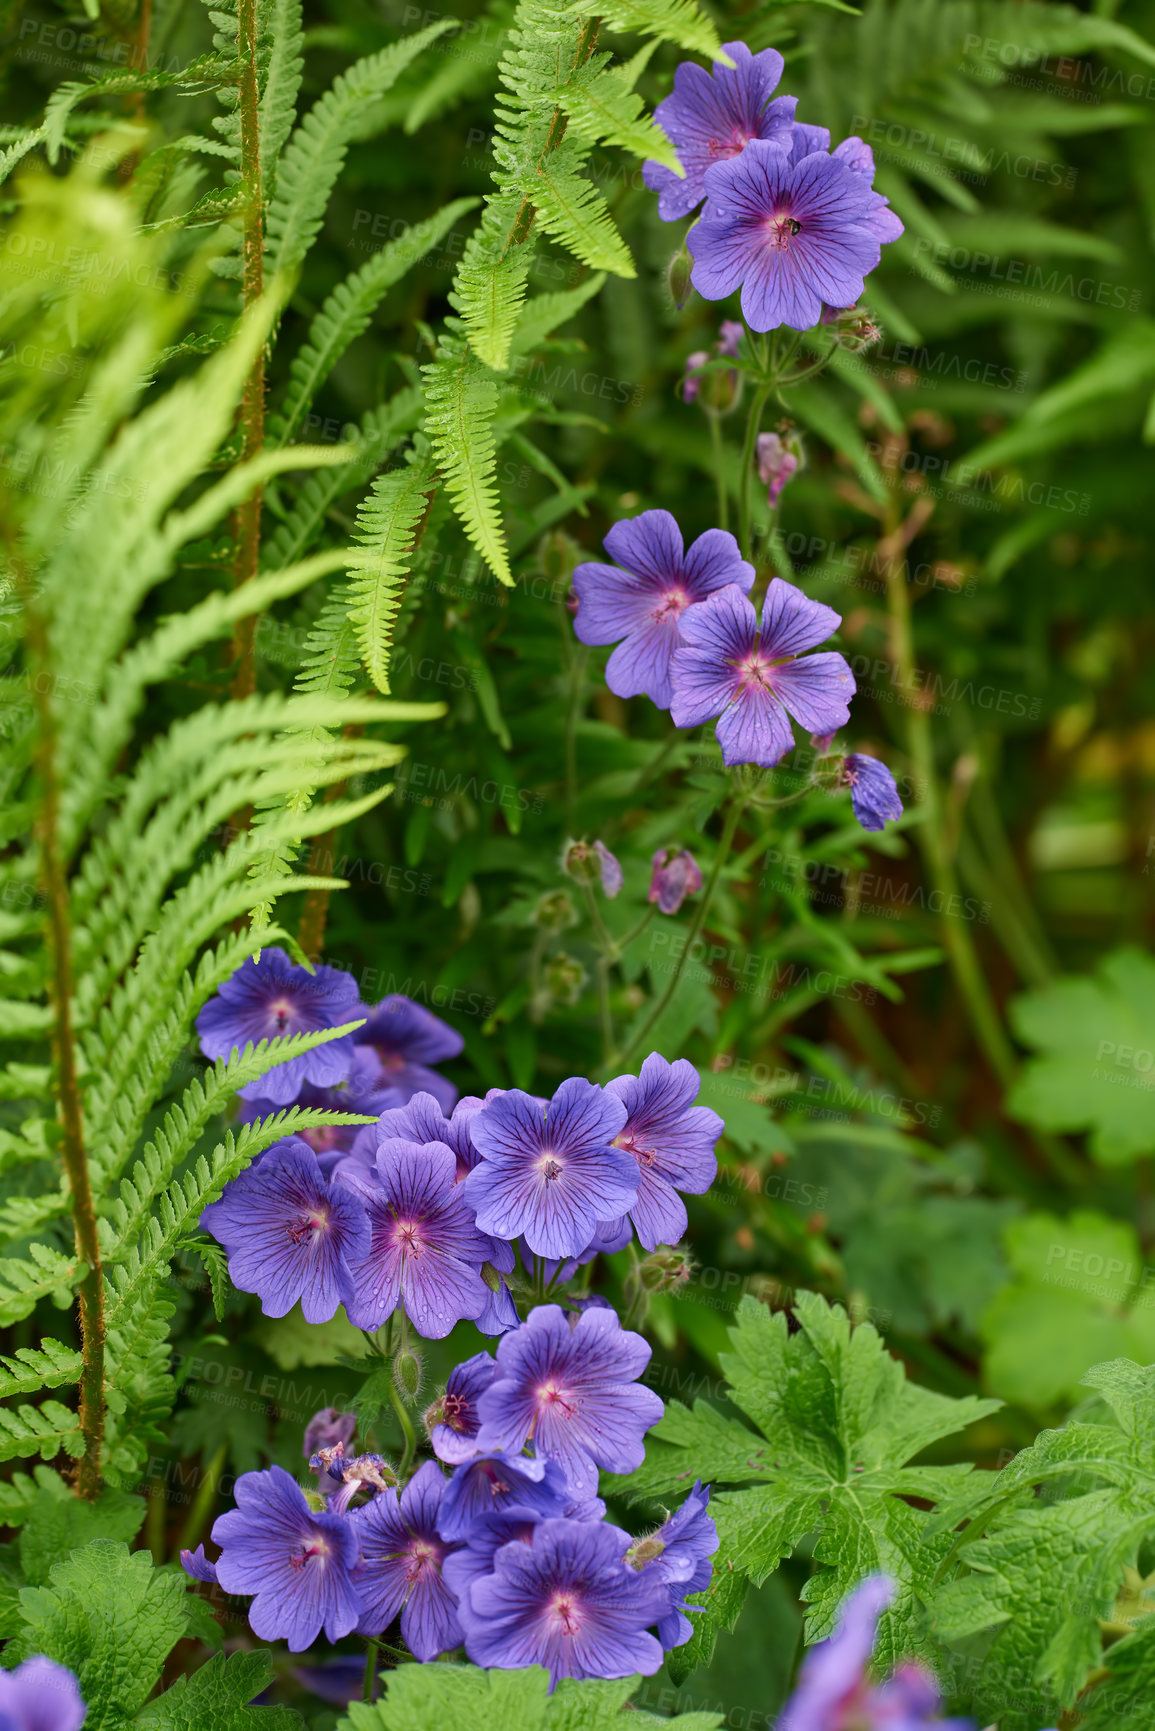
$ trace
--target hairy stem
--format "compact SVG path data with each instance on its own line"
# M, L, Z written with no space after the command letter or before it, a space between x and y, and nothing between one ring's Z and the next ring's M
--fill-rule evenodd
M391 1374L389 1384L389 1397L403 1434L403 1450L398 1469L398 1476L403 1484L407 1482L416 1452L416 1437L414 1427L396 1385L396 1379Z
M199 1542L213 1508L228 1455L228 1442L223 1442L203 1469L203 1475L180 1538L180 1549L193 1549Z
M707 416L710 431L712 458L716 492L716 504L718 527L725 531L729 530L729 503L724 470L725 462L725 445L720 417L715 413L709 412Z
M763 383L755 392L748 416L742 455L739 482L739 544L744 557L753 560L751 533L751 513L755 447L763 410L773 387Z
M666 987L636 1031L604 1067L607 1074L627 1062L634 1051L642 1044L663 1015L675 994L684 967L702 928L723 868L730 854L739 823L747 801L748 794L735 792L732 796L723 831L708 879L701 894L685 941Z
M248 195L243 224L242 299L246 311L256 304L263 292L264 223L259 150L259 91L258 87L256 0L238 0L238 48L243 67L238 88L241 138L241 171ZM245 380L240 413L242 463L258 455L264 440L265 384L265 349L262 343ZM238 586L256 576L259 562L262 490L258 488L234 512L234 584ZM237 666L232 688L234 698L248 697L255 689L255 616L248 616L237 625L232 647Z
M73 981L68 877L59 842L60 787L58 782L55 720L51 697L51 679L33 681L40 713L39 756L43 790L40 824L41 859L48 913L54 1049L62 1130L62 1154L69 1184L76 1251L87 1270L77 1291L82 1344L79 1421L84 1448L73 1474L78 1495L93 1501L101 1488L101 1457L105 1422L104 1391L105 1320L103 1302L103 1275L96 1216L88 1168L72 1021ZM30 646L41 669L48 667L47 630L35 607L27 607Z

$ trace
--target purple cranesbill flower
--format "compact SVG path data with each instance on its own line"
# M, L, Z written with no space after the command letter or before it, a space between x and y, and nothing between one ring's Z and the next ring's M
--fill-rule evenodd
M481 1454L455 1467L442 1501L438 1528L444 1538L466 1540L478 1515L519 1509L537 1519L563 1516L570 1496L562 1470L552 1460L499 1452Z
M353 976L332 967L318 966L314 972L292 963L283 948L271 947L262 951L259 960L249 957L199 1013L196 1024L203 1054L210 1059L226 1058L260 1041L334 1028L358 1020L364 1013ZM269 1101L280 1108L294 1103L306 1082L325 1088L336 1086L349 1076L353 1054L353 1035L348 1033L275 1067L240 1090L242 1098Z
M879 264L881 239L876 227L882 202L863 174L830 155L817 151L792 164L789 151L778 141L754 140L738 158L712 166L706 174L707 201L703 216L686 239L695 260L692 282L705 299L722 300L741 286L743 316L751 328L761 333L784 325L802 332L819 324L823 305L852 306L863 291L865 276Z
M797 1688L783 1710L777 1731L888 1731L917 1731L933 1726L936 1731L974 1731L973 1721L957 1719L945 1721L933 1717L940 1701L934 1677L915 1661L899 1664L890 1678L879 1684L870 1683L865 1673L873 1649L878 1619L894 1597L894 1582L879 1574L864 1579L843 1602L834 1634L810 1650L803 1663Z
M716 1144L726 1126L715 1111L694 1104L702 1086L699 1074L686 1059L671 1062L653 1052L643 1062L639 1076L619 1076L606 1084L607 1091L620 1099L627 1109L627 1121L613 1141L637 1162L640 1185L629 1215L642 1245L651 1252L660 1244L677 1245L687 1229L687 1212L677 1192L703 1194L717 1175Z
M586 562L575 568L573 586L579 602L574 631L581 642L594 645L618 644L606 666L608 688L622 698L646 694L660 709L670 706L670 659L677 645L679 620L688 606L731 584L747 592L753 583L754 567L743 560L734 536L718 528L705 531L686 552L681 531L671 513L653 509L613 525L603 543L617 566Z
M693 1634L693 1625L686 1614L688 1594L704 1592L709 1586L712 1576L711 1558L718 1548L719 1540L715 1524L707 1513L710 1491L698 1480L680 1508L653 1535L634 1542L625 1559L635 1569L654 1573L671 1590L671 1610L658 1622L658 1636L667 1651L684 1643Z
M471 1458L478 1453L477 1437L480 1428L479 1399L495 1377L497 1365L490 1354L482 1352L455 1366L449 1374L444 1395L428 1410L426 1420L432 1446L439 1459L453 1466Z
M445 1559L444 1570L445 1579L458 1602L460 1619L462 1603L466 1601L473 1582L493 1573L495 1554L500 1547L516 1540L528 1543L539 1518L526 1509L516 1509L476 1516L467 1543Z
M308 1460L319 1450L337 1445L347 1448L356 1430L357 1418L356 1413L343 1413L331 1406L317 1412L309 1421L305 1428L303 1440L303 1457Z
M850 787L853 812L861 826L868 831L881 831L887 821L899 818L904 810L893 775L887 766L879 760L862 754L850 754L845 758L840 775L840 785Z
M658 905L660 912L669 915L677 914L686 896L700 891L703 881L701 871L692 855L685 848L676 853L672 850L660 849L652 857L652 871L647 900Z
M459 1610L467 1654L476 1665L513 1670L540 1664L550 1671L552 1688L562 1677L609 1679L656 1672L663 1660L662 1646L647 1630L669 1611L669 1589L654 1577L636 1576L621 1563L630 1537L612 1525L560 1519L537 1523L527 1541L515 1540L495 1551L493 1573L472 1582Z
M523 1235L534 1254L552 1257L580 1256L593 1237L600 1219L617 1219L630 1208L637 1188L636 1167L611 1143L626 1119L623 1106L612 1096L580 1077L564 1081L546 1108L522 1090L510 1090L474 1115L469 1124L473 1142L483 1159L461 1184L466 1202L476 1209L478 1230L509 1240Z
M740 155L751 139L787 136L797 100L789 95L770 100L783 72L783 56L771 47L753 56L745 42L730 42L722 46L733 67L714 62L712 75L692 62L682 62L675 72L673 93L657 105L653 116L675 149L685 178L652 159L643 165L645 186L659 194L659 216L667 222L689 215L705 197L704 174L712 164Z
M876 170L872 149L860 138L852 135L837 146L831 155L865 179L867 185L872 188ZM875 203L866 214L865 223L882 243L887 243L897 239L904 233L904 225L890 207L887 198L875 193Z
M222 1549L216 1568L218 1582L227 1593L254 1595L248 1614L251 1628L262 1640L286 1640L291 1651L301 1651L313 1643L322 1629L331 1643L354 1630L361 1610L352 1577L358 1556L357 1537L349 1521L338 1514L311 1510L298 1483L276 1464L265 1471L241 1474L236 1483L236 1507L215 1520L211 1537Z
M688 610L679 624L683 642L673 661L674 695L670 713L677 727L691 727L717 716L717 736L725 765L749 763L770 767L795 746L788 715L814 734L838 729L848 721L848 700L856 688L853 673L842 655L832 652L803 655L833 634L841 615L777 577L768 585L760 627L754 606L735 585Z
M768 489L768 505L772 509L776 506L785 486L798 469L799 461L797 454L790 449L778 433L770 432L757 435L755 456L758 477Z
M333 1111L375 1118L395 1101L395 1092L379 1086L379 1066L375 1055L370 1049L353 1046L348 1076L334 1087L318 1087L311 1083L303 1084L292 1102L300 1108ZM341 1155L351 1151L360 1126L331 1124L304 1128L295 1132L312 1147L319 1157L323 1171L330 1176ZM251 1122L270 1116L283 1109L276 1101L248 1094L239 1113L240 1122Z
M458 1098L458 1089L430 1066L459 1055L465 1045L461 1035L426 1008L401 994L392 994L366 1012L367 1023L354 1034L355 1044L372 1049L380 1065L375 1085L391 1095L382 1106L401 1107L421 1091L432 1095L448 1114Z
M180 1553L181 1565L189 1576L204 1583L217 1584L216 1565L205 1556L203 1542L194 1550L182 1549Z
M437 1523L447 1483L435 1462L425 1462L398 1497L396 1492L385 1492L349 1516L362 1555L355 1582L360 1603L359 1634L380 1636L400 1612L402 1638L420 1661L429 1661L461 1644L462 1634L457 1618L454 1596L442 1574L444 1560L460 1546L441 1537Z
M78 1731L86 1717L87 1707L81 1696L78 1680L70 1669L39 1653L26 1659L12 1670L0 1671L0 1731Z
M624 880L621 865L617 859L601 840L594 840L593 849L598 861L602 890L608 899L613 899L621 892Z
M375 1332L401 1303L418 1332L427 1338L442 1339L459 1320L476 1318L486 1306L487 1290L479 1270L490 1254L490 1244L476 1228L462 1185L456 1185L456 1158L452 1149L440 1141L422 1145L397 1137L380 1143L376 1156L377 1187L360 1191L368 1221L367 1242L348 1258L353 1291L345 1307L353 1326Z
M348 1267L368 1249L369 1231L364 1209L355 1194L340 1183L324 1179L314 1151L300 1137L290 1137L268 1150L259 1165L251 1167L227 1185L221 1198L204 1209L199 1223L225 1246L232 1283L242 1291L257 1293L266 1316L282 1317L300 1300L305 1319L312 1323L327 1321L354 1295Z
M515 1452L532 1439L536 1454L558 1462L576 1499L596 1495L598 1468L620 1473L636 1470L644 1458L643 1434L663 1415L663 1403L656 1393L636 1382L652 1356L649 1344L638 1334L623 1330L614 1311L593 1307L570 1322L561 1306L549 1304L534 1309L523 1326L502 1338L496 1350L497 1374L478 1402L482 1421L479 1448Z

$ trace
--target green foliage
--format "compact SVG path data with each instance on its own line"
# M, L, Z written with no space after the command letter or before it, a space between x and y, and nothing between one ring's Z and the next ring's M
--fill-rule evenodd
M1089 1131L1091 1153L1104 1165L1125 1164L1155 1150L1155 1058L1152 1054L1151 1030L1155 1023L1155 960L1138 949L1123 949L1104 959L1095 976L1065 979L1015 1000L1012 1023L1021 1040L1038 1054L1029 1059L1008 1098L1008 1109L1022 1120L1052 1130Z
M373 1705L353 1704L338 1731L429 1731L432 1726L453 1722L504 1724L516 1731L599 1731L622 1722L641 1730L671 1723L682 1731L714 1731L720 1720L712 1713L694 1712L661 1719L633 1709L625 1722L621 1717L641 1679L634 1676L611 1682L562 1680L553 1694L549 1693L549 1674L538 1666L514 1672L441 1664L397 1670L389 1677L383 1697Z
M892 1663L909 1644L909 1628L943 1553L927 1540L926 1517L904 1500L912 1496L936 1503L954 1492L970 1468L910 1464L925 1448L997 1409L997 1402L976 1399L952 1400L909 1382L870 1324L852 1329L842 1309L804 1292L796 1304L800 1331L790 1335L785 1315L743 1298L722 1364L733 1403L757 1426L757 1432L701 1401L691 1410L673 1402L649 1438L646 1463L628 1482L629 1495L672 1496L696 1477L726 1488L711 1501L721 1541L720 1566L740 1571L759 1584L812 1533L818 1570L807 1584L809 1640L829 1635L845 1592L867 1573L884 1572L898 1583L897 1599L883 1620L878 1651L883 1662Z
M269 1653L262 1651L213 1656L190 1677L183 1677L140 1712L133 1723L144 1731L198 1731L211 1726L214 1731L290 1731L301 1723L296 1715L285 1708L249 1705L273 1681L273 1669Z

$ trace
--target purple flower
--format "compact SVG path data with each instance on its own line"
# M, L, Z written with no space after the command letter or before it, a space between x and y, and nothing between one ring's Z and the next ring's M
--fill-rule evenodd
M876 1686L867 1680L866 1669L873 1648L878 1618L893 1598L894 1583L882 1575L867 1577L843 1602L834 1634L813 1648L803 1662L798 1685L779 1720L778 1731L840 1731L852 1724L867 1731L916 1731L933 1724L937 1731L974 1731L971 1721L931 1719L938 1706L938 1690L934 1678L919 1664L908 1662L898 1666L890 1679Z
M602 890L608 899L614 899L623 887L623 873L619 861L600 840L595 840L593 847L599 863Z
M662 1645L646 1630L669 1612L669 1591L658 1579L637 1575L622 1565L630 1536L610 1525L559 1519L537 1523L526 1542L516 1539L495 1551L493 1572L469 1585L460 1610L467 1655L477 1665L511 1670L539 1664L549 1669L553 1687L561 1677L619 1679L637 1673L652 1675L663 1662Z
M236 1482L236 1508L217 1518L211 1536L223 1551L215 1567L220 1585L228 1593L255 1595L249 1609L249 1625L262 1640L285 1639L293 1652L310 1647L322 1629L331 1643L354 1630L360 1610L352 1573L358 1557L357 1537L349 1521L337 1514L311 1511L298 1483L275 1464L266 1471L242 1474Z
M674 855L673 850L660 849L652 857L652 874L647 898L650 903L656 902L662 914L672 915L678 912L687 895L695 893L701 889L703 881L701 872L692 855L684 849Z
M691 281L705 299L722 300L742 285L742 312L750 328L762 332L784 325L803 332L819 323L823 305L852 306L863 290L865 277L880 261L879 211L885 206L864 175L837 158L816 151L792 163L789 151L778 141L754 140L737 159L715 165L706 175L707 203L702 217L686 239L695 260Z
M549 1459L496 1452L477 1456L456 1466L443 1497L438 1529L446 1539L467 1539L478 1515L515 1510L536 1519L563 1516L570 1495L561 1469Z
M395 1091L379 1087L379 1065L372 1050L354 1046L347 1078L333 1087L319 1087L307 1082L300 1088L293 1103L304 1109L318 1109L376 1117L395 1102ZM296 1131L320 1157L322 1169L329 1176L339 1157L351 1149L359 1130L357 1125L322 1125ZM239 1114L240 1122L252 1122L274 1114L283 1108L275 1101L246 1092L246 1098Z
M467 1543L445 1558L444 1572L446 1581L459 1603L459 1617L473 1582L493 1573L495 1554L502 1546L515 1540L528 1543L538 1519L526 1509L479 1515L475 1520Z
M430 1427L430 1438L435 1454L443 1461L455 1465L476 1455L480 1421L478 1401L496 1374L496 1363L489 1353L482 1352L454 1367L447 1380L445 1394L429 1411L426 1422Z
M368 1220L367 1240L348 1259L353 1290L345 1308L354 1326L375 1332L401 1303L419 1333L428 1338L443 1338L459 1320L476 1318L486 1306L487 1290L479 1271L491 1252L488 1241L477 1231L462 1186L455 1185L456 1158L452 1149L439 1141L422 1146L399 1138L383 1141L376 1154L377 1187L361 1191Z
M718 1548L719 1540L715 1524L707 1513L710 1491L698 1480L682 1505L651 1537L635 1542L626 1558L635 1568L652 1572L671 1589L671 1610L658 1623L658 1636L667 1651L684 1643L693 1633L692 1623L686 1615L686 1599L689 1594L707 1590L712 1578L711 1558Z
M281 947L263 949L259 961L249 957L201 1010L196 1023L203 1054L212 1060L236 1054L250 1043L333 1028L357 1020L363 1013L356 984L349 973L319 965L313 973L292 963ZM328 1088L343 1082L349 1076L353 1055L353 1035L346 1034L275 1067L240 1090L242 1098L267 1100L280 1107L293 1104L305 1083Z
M893 775L887 766L875 758L859 754L850 754L844 759L840 779L841 785L850 787L853 812L861 826L868 831L881 831L887 821L899 818L904 810Z
M846 659L834 652L798 657L830 636L840 623L840 615L779 578L772 579L763 606L760 630L753 605L735 585L686 611L679 626L684 645L674 655L672 718L678 727L692 727L718 715L717 735L725 764L752 763L770 767L795 746L788 715L814 734L838 729L848 721L847 702L856 686Z
M86 1716L87 1708L81 1696L78 1680L71 1670L43 1655L35 1655L26 1659L13 1670L0 1671L0 1731L78 1731Z
M718 1171L714 1148L725 1127L722 1119L711 1109L693 1105L701 1088L699 1073L684 1058L671 1063L655 1052L645 1058L639 1077L623 1076L606 1083L606 1090L624 1103L629 1117L613 1142L637 1161L639 1180L638 1194L628 1213L642 1245L651 1252L660 1244L676 1245L687 1229L687 1215L677 1190L699 1195L708 1190Z
M532 1438L536 1454L558 1461L576 1499L596 1495L598 1467L621 1474L638 1468L644 1457L643 1435L663 1415L663 1403L655 1392L636 1383L651 1358L651 1348L640 1335L623 1330L615 1313L598 1307L583 1312L572 1324L560 1306L549 1304L534 1309L520 1329L504 1336L497 1347L497 1374L478 1402L482 1421L478 1447L487 1450L518 1451Z
M610 1144L625 1121L625 1110L616 1099L582 1078L571 1078L563 1082L545 1109L528 1094L514 1089L493 1100L471 1119L471 1135L482 1160L461 1185L467 1203L476 1209L479 1230L509 1239L523 1235L534 1254L555 1257L580 1256L594 1235L599 1220L618 1219L631 1205L638 1185L634 1163Z
M421 1091L432 1095L448 1114L459 1096L455 1086L429 1066L457 1056L465 1045L461 1035L425 1008L399 993L384 998L374 1009L364 1012L369 1018L353 1037L357 1045L371 1047L380 1064L375 1086L390 1090L390 1096L382 1106L401 1107Z
M356 1413L342 1413L331 1406L320 1410L308 1423L304 1431L303 1455L308 1461L318 1450L339 1445L343 1448L350 1443L356 1428L357 1418Z
M673 93L656 106L653 117L673 145L686 176L680 179L673 170L652 160L645 163L642 174L647 188L659 193L659 216L669 222L691 214L706 194L704 175L712 164L740 155L751 139L788 136L797 100L789 95L770 101L783 72L783 57L771 47L753 56L745 43L733 42L722 45L725 53L735 64L729 68L715 61L712 76L692 62L684 62L676 69Z
M799 462L798 456L785 444L779 434L772 432L758 435L756 443L756 462L759 479L768 487L768 504L772 510L776 505L785 486L797 470Z
M380 1636L400 1612L402 1635L413 1655L425 1662L461 1644L462 1634L457 1620L454 1596L441 1573L443 1562L458 1546L441 1538L437 1522L447 1483L434 1461L421 1466L398 1498L396 1492L384 1492L348 1518L360 1545L361 1559L355 1580L360 1603L359 1634Z
M180 1553L181 1564L187 1574L194 1579L206 1583L217 1584L216 1565L205 1557L203 1543L197 1546L195 1550L182 1549Z
M589 562L579 565L574 572L574 590L579 602L574 628L580 642L597 645L618 644L606 667L606 683L621 698L645 694L661 709L670 706L670 658L677 646L679 621L686 608L729 584L748 592L754 577L754 568L742 559L735 537L719 529L707 530L685 552L682 534L670 512L651 510L615 524L605 537L604 546L620 567Z
M369 1233L364 1210L355 1194L339 1183L324 1179L314 1151L298 1137L290 1137L268 1150L262 1160L228 1184L220 1200L204 1209L199 1223L226 1247L230 1277L241 1291L258 1293L266 1316L283 1317L299 1299L305 1320L314 1323L330 1320L339 1306L354 1296L348 1266L367 1250Z

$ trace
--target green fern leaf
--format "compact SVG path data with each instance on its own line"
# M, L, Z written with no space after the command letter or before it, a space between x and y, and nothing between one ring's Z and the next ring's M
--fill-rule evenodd
M513 580L501 525L496 480L496 448L494 425L499 391L494 376L456 338L446 338L436 360L423 369L428 407L427 428L449 494L462 521L466 535L502 583L512 587Z
M269 265L273 271L291 273L297 269L319 231L329 196L343 165L348 145L358 134L375 101L390 89L401 72L436 39L455 26L456 20L442 20L358 62L338 78L296 129L281 157L266 226Z
M38 1349L26 1347L16 1349L14 1357L0 1357L0 1400L20 1394L39 1392L43 1388L79 1382L83 1360L80 1353L51 1338L43 1338Z
M30 1314L38 1302L47 1297L69 1301L73 1288L83 1276L84 1266L73 1256L69 1257L47 1246L35 1243L28 1247L28 1262L9 1259L0 1260L0 1325L6 1326Z
M360 270L337 287L328 297L310 327L303 346L291 363L289 388L280 414L270 419L269 442L282 446L288 443L326 378L353 341L367 329L374 311L387 290L444 237L461 216L479 205L477 198L461 198L450 203L432 217L407 229L405 233L383 246Z
M77 1457L83 1450L76 1414L55 1401L47 1400L37 1408L25 1403L14 1409L0 1408L0 1461L39 1455L44 1460L51 1460L62 1451Z
M78 103L94 96L104 97L174 88L179 88L190 93L199 93L235 83L241 70L239 60L219 54L199 56L180 71L148 70L111 71L87 81L70 81L56 87L45 108L43 131L49 162L54 164L64 143L68 118Z
M615 225L604 196L596 186L576 173L573 166L580 159L578 151L564 144L539 168L533 194L541 227L592 269L606 271L625 278L637 276L633 260Z
M524 304L511 345L511 353L516 356L530 352L548 338L555 329L566 322L600 291L606 280L599 272L574 289L537 296Z
M351 567L349 616L357 632L358 644L368 673L379 691L389 693L388 673L393 630L419 527L428 509L435 478L432 462L419 460L407 469L380 476L358 510L355 537L359 550Z
M278 160L292 130L304 67L304 43L301 0L257 0L258 75L260 90L258 128L261 195L267 207L275 190Z
M556 93L557 105L568 116L567 136L576 136L592 145L601 142L617 145L642 159L653 159L675 170L679 175L683 173L677 153L660 127L644 112L642 99L631 89L640 69L635 62L650 57L651 44L628 66L613 70L601 70L605 55L577 70Z
M599 14L609 28L618 31L639 33L673 43L687 51L712 60L723 59L720 39L712 22L693 0L608 0L607 6L599 6ZM576 1L569 9L573 16L584 16L584 2Z
M458 270L450 297L451 303L459 313L473 351L484 364L497 372L507 368L513 336L525 298L531 257L523 251L513 251L500 258L491 258L485 236L472 241Z

